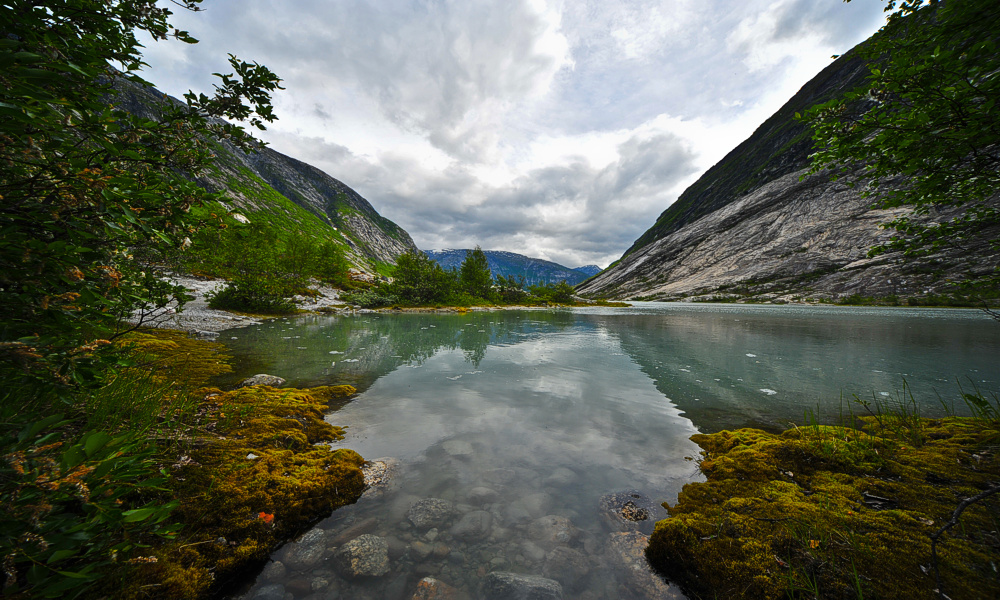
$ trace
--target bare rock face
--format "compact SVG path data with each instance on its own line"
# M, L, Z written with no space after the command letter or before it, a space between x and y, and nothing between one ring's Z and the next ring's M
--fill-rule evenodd
M389 562L388 543L381 537L369 534L365 534L341 546L333 555L334 565L341 575L348 578L371 577L378 577L386 574L390 571Z
M821 174L806 177L804 170L785 175L725 206L641 248L578 288L579 293L629 299L674 299L697 296L736 300L749 295L762 300L810 297L835 298L856 294L863 296L917 296L944 291L948 279L962 278L964 272L991 269L1000 260L985 248L946 249L935 256L904 260L900 253L867 258L869 248L888 241L892 233L878 226L906 213L906 209L882 210L871 208L872 199L863 197L859 190Z

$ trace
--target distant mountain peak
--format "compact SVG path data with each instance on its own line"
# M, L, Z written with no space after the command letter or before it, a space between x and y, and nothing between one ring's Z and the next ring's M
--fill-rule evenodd
M561 265L554 262L527 256L508 251L494 250L483 250L494 277L501 275L505 277L524 277L527 284L532 285L555 283L565 281L571 285L576 285L594 274ZM458 269L471 249L443 249L441 250L423 250L426 255L446 269Z

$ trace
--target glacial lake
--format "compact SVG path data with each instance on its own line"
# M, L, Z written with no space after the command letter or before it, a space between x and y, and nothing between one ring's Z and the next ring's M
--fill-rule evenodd
M925 417L966 411L958 390L1000 394L1000 325L976 310L657 303L637 303L631 308L588 308L292 317L223 332L220 339L236 358L236 371L223 384L260 372L284 377L292 387L349 383L360 390L355 397L330 408L329 422L348 427L346 438L333 446L354 449L367 459L389 458L393 476L386 486L372 489L356 504L336 511L300 540L280 548L244 598L303 598L410 599L420 579L430 576L459 589L459 597L479 598L488 572L509 572L559 581L565 599L683 598L679 591L644 572L634 543L667 513L659 503L673 503L684 484L700 480L691 434L745 426L777 431L812 418L831 423L849 411L865 412L854 400L914 403ZM362 533L382 537L388 545L391 571L378 578L346 579L339 574L331 557L337 546ZM646 520L625 521L609 510L627 501L649 514ZM447 508L444 515L426 511L427 506Z

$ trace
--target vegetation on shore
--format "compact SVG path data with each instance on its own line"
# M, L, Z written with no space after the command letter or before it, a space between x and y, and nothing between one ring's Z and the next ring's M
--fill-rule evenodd
M658 523L646 552L651 565L696 598L734 597L766 599L790 598L975 599L1000 596L1000 540L997 536L1000 493L1000 403L973 394L966 397L977 416L969 418L922 419L904 405L886 412L880 410L846 425L795 427L777 435L749 428L692 437L703 450L699 466L707 481L685 485L674 506L665 505L671 517Z
M580 302L575 296L573 287L564 281L542 285L525 286L524 278L493 276L484 252L478 246L469 252L458 270L446 270L422 252L406 253L398 257L392 280L343 297L346 301L363 308L404 307L491 306L590 305L594 302ZM628 306L622 303L597 302L602 305Z

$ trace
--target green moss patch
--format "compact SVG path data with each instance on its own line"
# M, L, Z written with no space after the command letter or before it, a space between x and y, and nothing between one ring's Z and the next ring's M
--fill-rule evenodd
M163 470L170 476L166 486L180 504L171 517L183 526L173 540L153 545L148 552L149 560L129 566L123 575L123 587L113 593L120 598L203 598L231 588L234 582L262 564L270 552L340 506L355 502L364 490L361 455L346 449L333 450L319 442L343 439L343 429L327 423L323 418L330 402L355 394L356 389L348 385L298 389L253 386L225 392L216 388L202 388L190 393L198 398L186 439L170 448L164 458ZM145 351L175 357L164 370L179 380L204 382L205 372L218 372L227 359L216 345L187 338L177 332L149 332L134 339ZM213 369L195 360L185 363L178 359L194 355L217 365ZM184 379L185 368L190 368L191 380Z
M997 458L998 423L977 419L949 418L919 422L920 436L876 435L841 427L794 428L779 435L747 429L691 437L704 450L700 466L708 481L685 485L675 506L665 505L671 517L658 523L646 552L650 563L667 578L680 584L693 598L851 598L908 599L937 598L930 537L947 523L960 502L1000 482L1000 462ZM937 566L941 574L942 592L953 600L1000 597L1000 495L992 495L962 512L959 525L942 534L937 545ZM872 419L866 423L872 433L877 422Z

